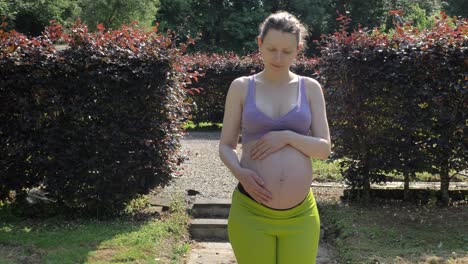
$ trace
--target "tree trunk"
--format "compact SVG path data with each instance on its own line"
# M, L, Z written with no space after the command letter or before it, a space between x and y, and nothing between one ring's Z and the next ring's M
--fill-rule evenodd
M409 202L410 200L410 194L409 183L410 179L409 175L410 175L409 173L405 171L404 174L404 195L403 199L405 202Z
M362 201L364 204L368 204L370 200L370 191L371 189L369 175L368 171L366 170L363 176L363 186Z
M441 193L441 201L443 206L448 206L449 204L449 185L450 181L449 174L448 161L446 161L442 168L441 175L441 185L440 189Z

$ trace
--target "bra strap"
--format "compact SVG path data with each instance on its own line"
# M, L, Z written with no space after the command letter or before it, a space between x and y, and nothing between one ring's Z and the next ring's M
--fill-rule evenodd
M303 98L302 98L305 93L304 90L304 78L302 76L298 76L299 80L298 79L299 84L298 95L297 104L300 108L301 103Z
M253 99L254 101L254 90L255 82L254 75L252 75L251 77L250 75L248 86L248 91L247 95L246 104L252 102Z

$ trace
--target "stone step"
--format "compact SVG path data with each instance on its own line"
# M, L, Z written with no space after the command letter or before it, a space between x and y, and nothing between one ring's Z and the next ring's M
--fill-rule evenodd
M197 242L192 244L190 252L188 258L187 264L233 264L237 263L233 252L230 243L226 242Z
M187 264L236 264L237 262L230 243L228 242L195 242L191 244L191 249L188 255ZM320 243L316 260L316 264L334 264L337 262L333 260L330 255L330 250L328 245Z
M212 199L197 199L193 205L191 209L191 214L193 218L206 218L223 219L227 219L228 217L231 204L231 199L220 199L214 198Z
M227 226L228 222L227 219L214 219L203 218L199 219L192 219L190 225L189 229L192 240L199 241L228 241L228 237ZM321 224L320 235L320 240L322 240L324 235L324 229Z
M155 196L151 196L149 200L149 204L152 206L157 207L161 207L162 209L162 211L168 211L171 203L171 199L169 198Z
M227 219L213 219L204 218L200 219L192 219L191 221L189 230L192 240L199 241L228 241L227 224Z

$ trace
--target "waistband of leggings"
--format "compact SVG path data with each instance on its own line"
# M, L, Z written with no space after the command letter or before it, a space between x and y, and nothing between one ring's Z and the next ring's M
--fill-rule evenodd
M312 189L310 189L307 195L303 201L299 204L292 208L284 210L276 210L263 205L250 198L243 194L236 187L233 193L233 203L237 203L241 206L247 208L251 212L260 215L275 219L286 219L295 217L303 214L308 211L312 208L316 206L315 199L313 195Z

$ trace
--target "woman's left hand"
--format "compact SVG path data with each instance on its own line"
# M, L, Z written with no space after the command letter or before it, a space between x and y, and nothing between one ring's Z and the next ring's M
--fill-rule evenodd
M275 152L287 145L287 133L290 132L286 130L284 131L272 131L267 133L258 140L255 145L252 149L250 154L252 159L263 159L270 154Z

